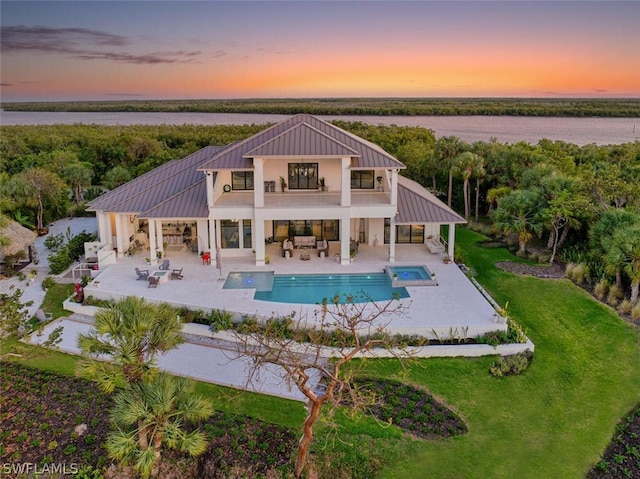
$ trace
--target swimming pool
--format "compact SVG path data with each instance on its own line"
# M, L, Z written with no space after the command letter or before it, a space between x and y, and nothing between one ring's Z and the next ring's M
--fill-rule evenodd
M410 266L400 266L386 267L385 271L393 281L394 285L399 286L418 286L437 285L434 273L428 270L426 266L418 265L412 265Z
M275 275L271 273L272 280L270 289L267 283L267 279L259 276L269 274L264 272L232 272L222 289L240 289L257 288L253 299L265 301L288 303L314 304L322 302L323 298L332 299L336 294L340 296L340 302L344 302L345 295L354 297L354 302L383 301L395 298L403 298L410 297L405 287L394 287L388 275L384 273L315 275Z

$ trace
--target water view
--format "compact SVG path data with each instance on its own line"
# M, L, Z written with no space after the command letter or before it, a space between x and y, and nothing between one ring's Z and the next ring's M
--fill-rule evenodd
M484 116L359 116L317 115L326 120L360 121L375 125L419 126L432 129L437 137L454 135L465 141L488 141L494 136L499 142L512 143L521 141L535 143L544 138L563 141L580 145L595 143L600 145L625 143L640 140L640 118L609 118L595 117L583 118ZM0 125L20 125L83 124L124 125L145 124L150 125L173 124L177 125L186 124L212 125L231 124L260 124L280 122L292 115L268 114L190 113L88 112L9 112L1 111L0 116Z

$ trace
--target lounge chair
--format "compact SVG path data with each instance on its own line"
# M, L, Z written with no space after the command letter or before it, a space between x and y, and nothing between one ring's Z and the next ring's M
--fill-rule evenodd
M181 280L183 279L183 275L182 274L183 268L178 269L180 270L174 269L172 270L170 274L170 279L173 280Z
M150 276L148 279L148 287L151 288L155 288L158 286L159 282L158 278L154 276Z
M285 239L283 242L282 247L282 256L286 258L286 253L288 250L289 254L289 258L293 256L293 243L290 241Z
M135 271L137 275L137 280L146 280L149 276L150 273L149 270L141 270L137 267L136 266Z
M170 260L168 259L164 259L162 265L160 266L159 267L160 270L168 270L170 266Z

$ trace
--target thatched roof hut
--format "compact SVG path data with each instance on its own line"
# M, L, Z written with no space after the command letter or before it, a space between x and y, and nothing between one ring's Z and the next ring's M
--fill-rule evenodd
M22 226L18 223L14 221L10 221L5 227L0 228L0 238L8 240L8 244L4 246L0 246L0 255L13 255L22 250L23 250L33 243L37 235L32 231Z

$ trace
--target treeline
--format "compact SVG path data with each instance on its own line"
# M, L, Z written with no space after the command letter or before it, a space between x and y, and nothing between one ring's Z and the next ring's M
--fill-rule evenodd
M281 114L308 113L318 115L347 115L408 116L424 115L431 116L458 116L481 115L581 117L640 117L640 99L552 99L530 98L526 99L510 98L346 98L330 99L245 99L223 100L147 100L3 103L0 107L7 111L99 112L189 112L212 113Z
M433 131L421 127L375 126L361 122L334 121L337 125L380 146L408 166L401 173L422 184L468 218L478 220L492 233L514 238L519 254L551 263L558 258L579 265L574 275L577 282L590 282L609 303L627 312L637 305L640 285L640 142L606 146L590 145L580 146L560 141L543 140L534 145L524 142L506 144L495 141L467 143L454 136L436 138ZM0 208L3 214L35 228L63 216L83 213L87 201L168 161L182 158L207 145L224 145L241 140L263 129L268 125L99 126L95 125L55 125L51 126L0 126Z

